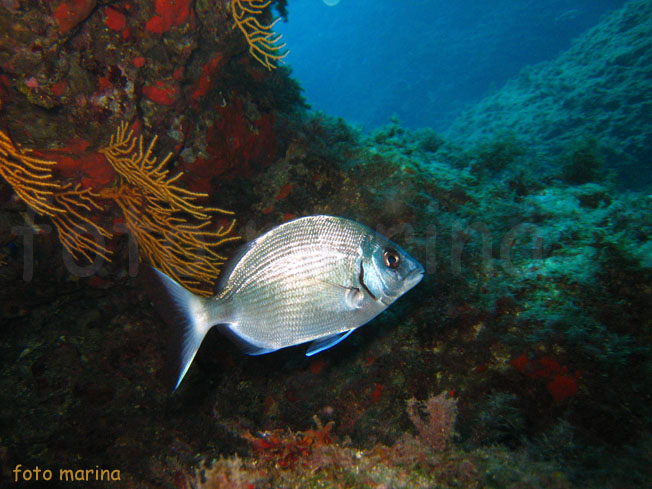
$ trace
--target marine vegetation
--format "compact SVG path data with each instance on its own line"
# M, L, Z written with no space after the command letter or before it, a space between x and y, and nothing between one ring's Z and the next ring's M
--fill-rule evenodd
M604 163L604 158L600 151L599 145L597 141L594 137L585 137L573 142L561 158L561 173L560 177L565 181L573 185L580 185L592 182L599 183L603 171Z
M467 451L451 445L457 411L457 401L445 392L422 401L409 400L406 409L418 435L406 433L391 446L379 443L367 448L356 447L347 439L340 440L333 433L333 422L323 424L317 416L312 417L316 428L296 432L289 429L279 429L251 434L248 430L238 434L250 443L251 456L234 455L200 463L196 470L180 470L178 487L202 489L216 489L226 487L237 489L290 487L305 488L360 489L390 487L398 489L454 488L469 489L488 487L506 487L518 481L521 488L532 489L543 487L554 489L568 489L570 485L561 474L537 466L527 481L524 473L526 469L513 466L514 462L504 451L477 450Z

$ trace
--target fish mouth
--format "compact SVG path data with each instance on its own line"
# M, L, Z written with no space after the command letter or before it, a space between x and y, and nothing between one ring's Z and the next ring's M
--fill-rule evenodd
M404 280L405 284L405 290L410 289L419 283L422 279L426 270L420 264L419 266L410 271L410 273L406 276Z
M418 284L422 279L424 275L425 271L423 267L419 265L420 266L412 270L407 274L403 280L403 285L399 291L394 294L390 294L380 298L380 301L387 306L388 306L392 303L399 297Z

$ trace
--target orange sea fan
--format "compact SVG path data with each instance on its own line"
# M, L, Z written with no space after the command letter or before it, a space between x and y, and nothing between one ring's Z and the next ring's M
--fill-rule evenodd
M146 148L142 136L138 137L123 122L102 152L119 176L118 186L105 189L101 193L102 197L113 199L122 212L126 226L139 245L140 257L196 293L207 294L203 286L214 281L226 259L215 250L226 243L240 238L231 234L235 225L233 212L218 208L210 208L196 204L195 200L208 195L187 190L177 184L183 173L171 176L166 168L171 154L159 162L153 154L156 136ZM230 223L215 230L209 230L214 214L221 214L230 217Z
M263 13L266 8L271 4L271 0L231 0L231 5L232 15L235 23L234 28L238 28L243 33L248 44L250 54L258 61L269 70L276 69L276 63L281 62L290 52L285 50L286 44L280 43L282 36L274 32L273 28L280 19L278 18L269 24L262 24L258 19Z

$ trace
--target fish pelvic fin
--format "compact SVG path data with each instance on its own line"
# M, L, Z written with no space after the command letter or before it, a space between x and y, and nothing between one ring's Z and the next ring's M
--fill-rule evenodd
M354 329L317 339L312 342L309 347L305 354L307 356L311 356L321 352L332 347L336 345L342 341L350 335L355 329Z
M172 392L176 390L189 368L206 334L213 324L209 321L208 304L209 299L193 294L167 275L151 267L146 267L144 272L145 278L145 284L150 298L169 327L168 354L166 369L166 375Z

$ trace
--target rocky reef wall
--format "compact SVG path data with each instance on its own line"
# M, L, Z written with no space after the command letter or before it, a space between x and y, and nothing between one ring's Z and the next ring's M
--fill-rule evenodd
M637 168L652 159L652 50L652 3L645 0L633 0L620 9L605 17L602 22L577 39L568 50L553 60L525 68L516 78L457 117L448 130L447 137L458 142L477 141L501 134L512 133L530 149L553 160L581 139L594 138L599 144L608 166L618 170L623 181L631 187L652 183L641 181Z

